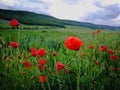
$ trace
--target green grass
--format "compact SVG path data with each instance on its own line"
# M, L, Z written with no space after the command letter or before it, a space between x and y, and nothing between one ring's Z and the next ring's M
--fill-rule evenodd
M118 31L103 30L98 34L92 35L91 32L96 32L96 30L85 28L69 26L66 26L66 28L50 28L46 29L45 27L39 27L38 26L39 30L28 30L30 29L23 30L23 26L20 27L20 33L19 30L0 30L0 90L61 90L95 90L119 90L120 88L120 50L117 49L120 45L120 32ZM47 53L48 54L43 57L48 61L45 65L45 71L41 71L36 65L38 60L39 60L39 57L33 57L30 53L30 49L31 47L35 47L38 51L39 48L44 48ZM79 37L84 43L84 46L78 51L73 51L69 50L64 46L64 42L67 37L71 36L72 35ZM56 69L54 63L55 60L60 62L64 64L66 68L70 69L70 73L68 74L63 70L61 71L57 74L55 74ZM110 49L114 50L115 54L118 58L114 61L110 61L110 55L106 52ZM38 78L37 80L38 75L46 75L47 77L47 81L46 83L42 83L38 82ZM31 61L32 65L30 70L26 69L23 63L24 63L25 59ZM11 42L12 41L16 41L19 43L19 47L16 49L10 47L9 42ZM99 48L101 44L103 44L107 46L107 50L105 52L101 52L100 53ZM57 55L53 58L52 53L53 50L57 52ZM111 70L111 66L117 67L117 68L116 72ZM93 45L94 49L92 50L88 49L89 45ZM85 56L83 58L80 54L84 52ZM97 66L95 63L96 59L99 63ZM22 72L27 72L23 76ZM17 57L19 56L20 58Z
M6 20L4 20L0 19L0 27L8 27L9 26L9 22Z

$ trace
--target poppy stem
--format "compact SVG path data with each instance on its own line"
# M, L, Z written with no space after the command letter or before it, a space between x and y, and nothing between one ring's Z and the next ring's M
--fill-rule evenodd
M59 86L59 90L61 90L61 87L59 78L58 74L57 74L57 78ZM57 69L56 60L54 56L54 58L55 68ZM56 69L57 73L59 73L58 72Z
M18 33L18 42L20 45L20 28L19 26ZM18 52L19 55L19 48L17 48Z
M18 43L20 43L20 28L19 26L18 33Z
M80 64L81 60L80 62L78 57L77 59L76 62L78 72L77 75L77 90L80 90L80 66L81 62ZM79 55L79 51L78 54L76 55Z
M49 80L47 78L48 90L51 90L49 82Z

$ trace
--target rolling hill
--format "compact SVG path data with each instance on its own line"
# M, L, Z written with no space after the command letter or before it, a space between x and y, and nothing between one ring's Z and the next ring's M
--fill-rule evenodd
M58 19L54 17L47 15L39 14L32 12L24 11L8 10L0 9L0 19L4 20L8 20L8 21L14 18L16 18L21 24L32 25L36 25L51 26L60 27L65 28L66 25L70 25L84 27L95 29L105 29L116 30L120 30L120 26L115 26L99 25L90 23L82 22L75 21L71 20L64 20Z

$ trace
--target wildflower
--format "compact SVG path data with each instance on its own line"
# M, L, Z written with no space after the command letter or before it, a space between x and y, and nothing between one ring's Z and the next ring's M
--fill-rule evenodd
M41 59L43 60L38 60L38 64L41 65L45 65L46 61L47 60Z
M25 67L28 69L30 69L31 65L31 62L27 60L24 62Z
M44 66L46 62L46 60L42 59L43 60L38 60L38 66L40 66L41 70L44 71L45 70L45 66Z
M71 50L79 51L77 50L79 50L82 45L83 47L83 42L77 37L71 36L67 38L66 39L64 43L66 47L67 48Z
M100 45L100 52L102 52L106 51L107 47L104 45Z
M82 54L81 52L81 56L84 57L85 55L84 51Z
M117 56L115 55L111 55L110 58L112 61L116 60L117 58Z
M95 61L95 64L98 65L100 63L97 61Z
M32 47L30 50L32 56L35 57L36 57L37 53L37 52L36 48Z
M116 71L118 69L116 67L110 66L110 67L112 71Z
M99 29L95 31L97 32L95 33L100 33L100 29Z
M42 83L45 83L46 82L46 78L48 78L44 75L42 76L38 76L38 81Z
M94 33L96 32L92 32L92 35L96 34Z
M91 45L90 44L89 49L93 49L95 47Z
M18 48L19 44L16 42L10 42L10 46L14 48Z
M114 51L110 49L109 51L108 49L108 54L109 54L113 55L114 53Z
M54 50L52 53L52 56L56 56L56 52Z
M47 52L43 49L45 48L42 48L38 50L37 55L42 58L46 53L47 55Z
M10 26L14 27L15 26L19 26L19 22L15 19L12 19L10 22Z
M64 67L64 64L62 64L59 62L56 63L57 69L57 71L59 71L63 69L64 69L65 65Z
M40 66L40 67L43 72L45 70L45 66L43 65Z

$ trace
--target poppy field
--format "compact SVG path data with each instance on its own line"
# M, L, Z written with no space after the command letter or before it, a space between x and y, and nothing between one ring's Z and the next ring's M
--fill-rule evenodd
M94 29L83 28L79 27L70 26L66 26L66 28L39 28L39 30L23 30L21 26L19 29L0 30L0 90L120 90L120 32L118 31Z

